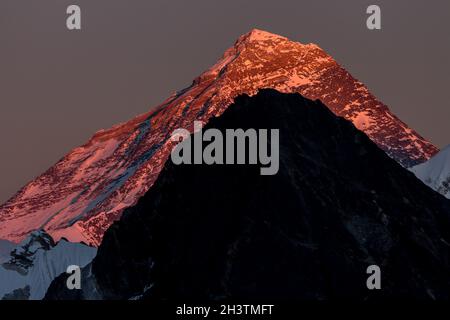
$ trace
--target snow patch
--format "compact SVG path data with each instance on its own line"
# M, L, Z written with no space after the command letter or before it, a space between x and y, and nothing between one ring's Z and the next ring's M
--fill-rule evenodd
M434 190L440 193L446 197L450 199L450 145L445 148L440 151L440 152L424 163L415 166L410 169L415 175L427 185Z
M18 272L18 268L14 268L14 264L8 266L7 264L0 265L0 299L6 295L11 293L15 290L30 286L30 294L29 299L34 300L39 300L43 298L50 284L57 276L66 271L69 265L76 265L83 267L92 261L96 254L97 249L80 243L75 243L69 242L63 239L54 246L46 250L43 246L39 246L38 240L43 240L42 236L49 237L45 232L39 231L38 233L34 232L21 244L15 250L15 254L26 253L27 258L32 262L28 268L26 274ZM13 259L11 255L9 259Z

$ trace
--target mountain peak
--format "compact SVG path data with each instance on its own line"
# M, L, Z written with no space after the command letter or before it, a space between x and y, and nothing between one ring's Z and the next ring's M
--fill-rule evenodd
M276 39L289 40L285 37L277 34L272 33L259 29L256 29L256 28L243 35L243 37L250 41L272 40Z
M274 41L276 45L276 43L289 42L296 45L297 47L310 48L316 48L321 49L318 45L312 43L304 44L299 42L293 41L286 37L273 33L263 30L255 28L244 34L239 37L237 41L238 45L242 43L249 43L253 42L258 43L262 45L274 45Z
M133 205L154 183L169 156L173 145L169 138L174 129L191 128L194 121L208 122L212 118L220 116L233 102L236 97L243 94L254 96L260 89L271 88L283 93L298 93L312 100L320 99L333 113L352 122L359 129L365 133L383 150L398 162L407 167L426 161L437 152L437 148L423 138L399 119L360 82L355 79L330 56L316 45L305 45L259 29L254 29L239 38L235 45L229 48L215 65L195 79L189 87L179 91L148 112L120 125L100 132L86 144L72 151L50 169L28 184L0 208L0 238L20 243L33 230L44 229L56 240L64 237L72 241L99 245L106 229L121 216L123 210Z

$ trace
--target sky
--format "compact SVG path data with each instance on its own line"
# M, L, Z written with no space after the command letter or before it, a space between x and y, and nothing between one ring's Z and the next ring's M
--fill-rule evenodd
M450 104L448 100L448 86L450 82L450 39L450 0L370 0L311 0L226 0L150 0L0 0L0 203L4 202L24 185L49 168L73 148L83 144L97 131L125 121L154 107L174 92L189 85L195 77L215 63L240 35L256 28L279 34L303 43L316 43L331 55L356 78L361 81L402 120L436 145L442 147L450 143ZM81 7L82 30L69 31L66 26L66 8L73 3ZM366 7L376 3L381 9L381 30L368 30L366 26Z

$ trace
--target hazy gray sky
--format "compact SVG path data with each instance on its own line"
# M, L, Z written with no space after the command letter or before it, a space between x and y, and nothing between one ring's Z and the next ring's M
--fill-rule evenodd
M305 43L317 43L364 84L399 117L439 147L450 143L450 106L448 100L450 73L450 1L376 0L309 0L228 0L224 1L168 0L0 0L0 202L4 201L27 182L44 171L74 147L83 144L94 132L142 113L159 103L174 91L186 87L199 74L213 64L238 36L256 27ZM382 8L382 31L369 31L366 27L366 7L376 3ZM78 4L82 10L82 31L66 30L66 9L69 4Z

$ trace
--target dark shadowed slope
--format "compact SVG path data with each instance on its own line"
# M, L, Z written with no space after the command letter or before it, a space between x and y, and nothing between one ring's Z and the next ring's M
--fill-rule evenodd
M424 185L412 174L386 155L363 133L346 120L336 116L320 102L308 100L297 94L284 94L271 90L262 90L255 97L241 96L218 118L211 120L207 127L223 128L280 128L280 170L276 176L260 176L258 166L223 166L191 165L175 166L169 160L153 187L134 207L127 209L121 219L108 229L94 261L84 272L83 290L75 293L64 290L64 275L53 283L47 294L48 299L89 298L126 299L134 297L157 300L183 298L214 300L225 298L280 299L391 299L396 297L424 299L444 299L449 297L450 279L449 249L450 237L450 202ZM382 272L382 290L375 292L366 289L366 268L372 264L380 265Z

